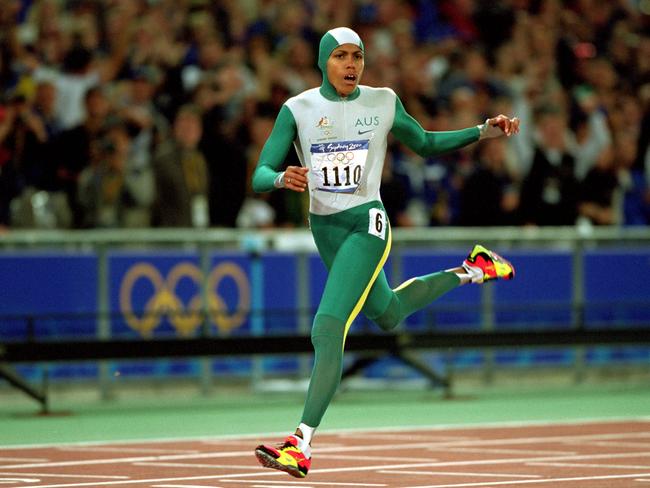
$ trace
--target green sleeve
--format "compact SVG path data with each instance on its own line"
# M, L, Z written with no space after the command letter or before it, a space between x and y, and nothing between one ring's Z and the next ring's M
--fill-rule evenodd
M287 106L283 105L276 119L273 129L262 150L255 170L252 179L252 187L254 191L258 193L271 191L275 189L274 182L276 178L280 173L280 169L293 142L296 137L296 124L293 115Z
M470 144L479 140L480 134L479 129L475 127L452 131L442 131L434 132L424 130L420 124L410 115L406 111L399 97L397 97L395 117L391 131L399 141L403 143L418 154L423 157L440 154L458 149Z

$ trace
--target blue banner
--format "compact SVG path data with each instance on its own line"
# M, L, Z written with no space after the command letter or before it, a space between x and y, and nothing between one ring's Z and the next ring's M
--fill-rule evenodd
M113 251L107 255L108 281L109 333L112 337L183 337L233 335L308 334L328 274L317 255L310 255L304 262L304 290L299 283L300 256L274 252L257 255L241 252L211 252L202 263L199 252L179 250ZM650 281L645 270L650 262L650 249L586 251L581 266L585 275L582 309L574 309L573 254L569 251L549 251L513 250L507 254L518 270L514 282L490 283L489 287L461 286L407 319L402 327L420 330L480 330L486 327L485 293L489 293L490 313L488 325L494 329L517 329L571 328L581 317L585 327L606 328L650 323ZM98 337L98 322L96 315L99 308L98 257L95 253L13 252L0 255L0 341L9 340ZM395 287L410 277L456 267L461 263L464 252L457 250L398 249L384 267L390 284ZM120 363L122 374L175 376L198 374L197 360ZM533 351L501 351L494 356L497 364L562 364L573 359L572 352L540 349ZM585 361L600 364L649 358L647 348L589 348ZM213 372L248 375L251 370L251 360L225 358L212 361ZM55 366L53 377L95 375L95 366ZM296 367L295 358L264 360L266 370L291 373ZM453 353L456 366L479 366L484 359L481 352ZM379 329L360 314L349 333L376 333Z

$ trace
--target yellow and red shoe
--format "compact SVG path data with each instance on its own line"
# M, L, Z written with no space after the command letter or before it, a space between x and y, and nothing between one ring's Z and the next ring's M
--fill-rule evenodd
M304 478L307 474L311 464L311 457L307 457L303 451L299 446L303 440L294 435L289 435L281 446L275 447L264 445L259 445L255 450L255 454L259 462L265 467L284 471L297 478Z
M461 266L472 276L472 283L485 283L483 282L499 279L510 280L514 278L515 274L515 268L511 263L494 252L478 244L476 244Z

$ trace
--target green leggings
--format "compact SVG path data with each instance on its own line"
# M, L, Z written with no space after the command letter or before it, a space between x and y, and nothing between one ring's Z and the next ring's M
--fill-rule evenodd
M315 352L314 365L301 421L312 427L317 427L338 387L341 377L344 345L348 330L355 317L362 312L384 330L392 329L410 314L420 309L460 284L460 279L455 273L439 272L410 279L394 290L390 288L382 268L389 254L391 245L391 233L384 209L380 202L371 202L348 210L327 216L310 214L310 226L320 255L329 272L324 291L314 320L311 337Z

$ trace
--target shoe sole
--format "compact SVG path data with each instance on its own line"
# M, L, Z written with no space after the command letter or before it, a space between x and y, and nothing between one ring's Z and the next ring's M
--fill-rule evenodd
M262 466L269 468L278 470L283 471L294 477L299 478L304 478L306 475L302 473L299 469L290 466L286 466L280 463L274 458L263 450L255 449L255 454L258 460Z

